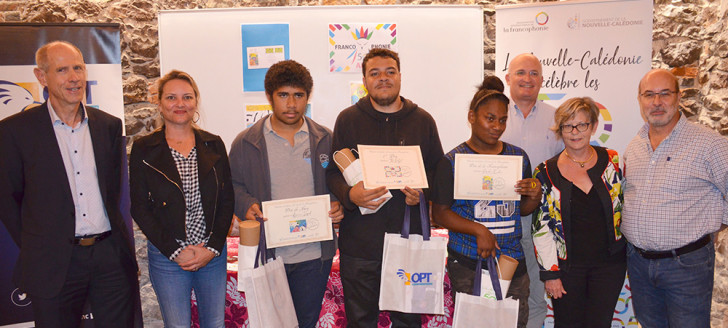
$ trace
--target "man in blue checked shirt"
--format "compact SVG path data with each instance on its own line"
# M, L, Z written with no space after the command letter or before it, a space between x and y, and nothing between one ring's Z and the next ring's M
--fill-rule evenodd
M646 73L639 85L638 98L642 115L646 122L628 146L624 155L625 175L622 232L629 242L627 250L629 278L636 317L643 327L709 327L713 285L715 253L711 235L728 226L728 202L725 197L728 184L728 139L708 128L688 121L679 111L680 93L678 79L668 71L657 69Z

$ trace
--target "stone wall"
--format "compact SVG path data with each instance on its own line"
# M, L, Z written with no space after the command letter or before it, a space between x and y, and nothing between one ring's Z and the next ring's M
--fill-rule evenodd
M150 100L148 89L160 75L159 68L157 21L159 9L184 9L274 6L350 5L375 5L398 4L426 5L435 4L476 4L482 7L485 21L484 68L487 74L493 74L495 63L495 5L505 3L534 2L530 0L517 1L431 0L150 0L0 0L0 22L92 22L119 23L121 27L122 73L127 134L133 139L154 129L155 106ZM653 67L671 69L679 78L684 92L681 107L687 117L728 135L728 19L728 0L696 0L684 1L654 0ZM728 327L728 234L724 233L717 240L716 273L711 327ZM146 275L146 251L142 248L137 251L142 267L142 291L153 304L153 294ZM158 310L150 305L144 307L148 326L156 326L160 317ZM144 244L142 234L137 233L137 244Z

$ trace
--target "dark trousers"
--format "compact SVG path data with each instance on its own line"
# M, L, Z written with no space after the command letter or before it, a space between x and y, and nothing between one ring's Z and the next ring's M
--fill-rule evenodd
M31 296L36 328L54 327L75 328L79 327L84 305L88 299L91 307L95 327L113 327L126 328L134 326L134 301L138 295L134 289L138 289L137 277L132 260L120 257L122 251L113 236L103 240L92 246L74 246L70 265L67 273L65 283L58 296L50 298L43 298Z
M342 254L340 256L340 270L344 296L345 309L347 320L347 327L368 327L372 328L377 327L379 313L378 302L379 298L382 262L378 260L370 260L353 257ZM391 311L390 318L392 322L392 327L421 327L422 323L422 319L420 314L412 314Z
M625 279L626 267L626 261L619 261L615 262L586 265L572 264L567 272L562 272L561 279L566 294L558 299L552 299L555 323L555 327L559 328L564 327L611 327L615 307Z
M296 314L300 328L315 328L320 316L323 298L327 287L328 280L332 265L332 259L327 260L316 259L293 264L284 264Z

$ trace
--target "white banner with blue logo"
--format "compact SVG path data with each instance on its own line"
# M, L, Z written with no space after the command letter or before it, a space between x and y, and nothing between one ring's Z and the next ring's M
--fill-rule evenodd
M38 82L33 72L35 65L35 51L44 44L56 40L70 41L82 51L87 67L87 92L85 104L99 108L123 120L124 114L121 72L120 31L118 24L46 24L2 23L0 29L0 120L29 108L42 104L48 96L47 91ZM34 327L31 301L26 294L16 288L12 282L12 275L18 256L18 248L3 225L0 225L0 300L0 327L8 325L15 327ZM84 327L91 327L91 320L84 320ZM91 319L93 314L87 312L84 318ZM123 193L128 203L128 191ZM122 200L122 209L128 210L128 206L124 206ZM126 222L131 226L130 216Z
M621 154L643 124L637 99L638 85L643 75L651 69L653 6L652 1L634 0L606 0L602 1L574 1L501 6L496 6L496 75L505 81L510 61L520 53L532 53L540 59L543 69L543 82L539 95L540 99L556 107L568 98L589 96L594 99L600 110L598 128L590 143L617 150ZM615 309L612 328L638 326L631 307L631 294L626 279ZM550 300L548 300L548 311L545 327L553 327L553 314Z
M589 96L595 100L600 110L599 126L592 140L593 144L615 149L621 154L643 124L637 100L638 84L642 76L651 69L652 47L652 1L632 0L574 1L504 6L496 6L496 75L504 81L510 61L520 53L532 53L541 60L543 71L543 82L538 98L556 107L568 98Z

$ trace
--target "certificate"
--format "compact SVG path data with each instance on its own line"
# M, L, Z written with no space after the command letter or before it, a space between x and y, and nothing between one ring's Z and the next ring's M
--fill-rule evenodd
M523 161L522 156L498 155L464 154L455 154L454 181L454 199L473 200L520 200L521 196L515 190L516 182L522 179L522 165Z
M382 146L358 145L358 149L362 166L363 180L364 187L368 189L384 186L388 189L401 189L407 186L413 188L428 188L428 183L422 157L421 151L419 146Z
M332 230L332 223L328 213L330 209L330 199L329 195L314 196L262 202L262 212L267 221L264 222L266 241L268 248L272 248L333 239Z

